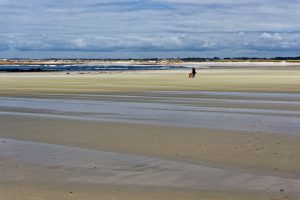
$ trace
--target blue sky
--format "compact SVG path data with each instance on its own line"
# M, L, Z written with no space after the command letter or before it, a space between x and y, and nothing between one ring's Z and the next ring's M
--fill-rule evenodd
M255 56L262 57L285 56L300 56L300 0L172 0L25 0L0 0L0 57L5 58L21 57L34 58L65 57L72 58L119 58L168 57L200 57Z

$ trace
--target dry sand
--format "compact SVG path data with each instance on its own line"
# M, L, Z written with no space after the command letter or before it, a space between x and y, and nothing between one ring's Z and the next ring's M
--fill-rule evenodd
M85 74L73 73L69 74L63 73L32 73L24 74L12 73L10 74L0 73L0 94L13 96L20 95L27 95L39 93L52 94L60 93L67 94L65 93L74 94L74 93L101 94L106 93L111 94L155 90L162 90L167 91L171 90L204 91L231 91L254 92L271 92L300 93L299 81L300 73L300 68L290 68L285 68L273 70L271 69L204 69L199 69L196 79L188 79L188 70L167 71L124 72L120 73L115 72L98 74L94 72Z
M0 109L0 129L1 147L9 153L0 153L0 170L5 173L0 174L0 199L160 199L298 199L300 194L297 190L300 185L300 133L298 125L300 108L298 95L300 90L300 69L295 68L275 69L201 69L196 79L186 78L187 71L86 74L43 73L33 74L0 74L0 93L2 98ZM84 166L92 164L79 157L70 161L66 158L58 161L54 167L49 160L49 165L42 159L32 162L30 156L22 156L18 141L30 141L37 142L36 146L43 153L43 143L86 149L99 151L120 153L125 156L146 156L145 159L162 159L154 161L160 166L168 165L172 169L172 161L176 162L175 171L162 172L161 177L167 183L159 188L159 181L154 172L143 168L142 173L147 173L146 180L132 175L140 172L141 168L129 167L122 170L122 179L118 176L119 170L111 171L110 184L100 182L106 177L102 174L88 171ZM111 107L107 107L105 113L80 110L66 106L60 109L54 104L39 108L29 105L24 106L25 97L38 98L42 101L46 99L63 99L71 104L79 100L83 102L93 101L101 103L95 105L104 110L106 101L118 111L128 113L123 116L137 116L124 124L119 118L112 118L109 122L102 119L110 114ZM176 117L170 116L171 123L161 118L162 123L145 124L140 118L144 114L154 113L153 105L160 105L177 110L183 108L182 113L189 107L196 110L196 119L204 119L200 127L188 116L183 124L174 124ZM206 113L211 113L210 120L217 116L225 119L241 120L236 127L244 127L243 131L225 126L210 127L210 121L204 121ZM205 174L206 169L213 174L201 175L197 179L183 170L196 167ZM166 180L179 176L177 182L186 185L181 187L174 187ZM131 113L123 110L129 106L128 102L143 106L134 108ZM23 103L11 105L4 97L14 97L11 102L19 101ZM82 174L81 181L73 182L68 180ZM263 121L258 122L245 120L249 116ZM16 139L15 146L4 146L10 144L10 139ZM283 94L265 94L256 92L274 92ZM89 177L95 177L96 182L87 181ZM214 91L243 93L210 93ZM220 171L225 172L221 177L215 178ZM198 118L202 112L204 118ZM62 151L60 155L69 155ZM129 184L132 179L136 184ZM156 110L164 110L158 106ZM87 105L86 109L93 109Z

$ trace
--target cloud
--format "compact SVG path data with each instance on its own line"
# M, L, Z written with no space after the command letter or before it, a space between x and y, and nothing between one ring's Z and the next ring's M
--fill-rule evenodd
M278 33L270 34L272 33L269 33L265 32L261 34L261 38L266 39L268 39L276 41L282 41L283 39L283 37Z
M295 54L299 53L300 33L299 15L300 2L296 0L281 1L277 0L246 0L242 1L224 0L97 0L46 0L42 1L38 0L1 0L0 5L0 23L4 28L0 29L0 38L4 41L0 43L1 56L10 56L14 57L16 52L26 52L26 55L33 55L39 52L50 52L54 55L72 55L76 52L80 52L85 55L95 52L109 52L115 56L121 51L120 56L124 55L124 51L131 52L132 58L137 52L145 57L156 55L172 55L176 52L183 56L198 54L199 56L204 55L226 56L234 52L237 56L249 52L260 55L262 51L268 52L268 55L277 54L280 50Z
M265 32L261 34L261 38L267 39L271 39L273 37L272 34Z
M14 49L21 51L96 51L101 52L118 50L151 51L183 51L190 50L194 51L201 50L211 50L217 47L215 41L211 40L193 37L193 38L180 35L168 37L163 35L159 36L157 35L153 36L153 35L140 36L136 35L130 37L121 35L117 37L100 37L68 36L57 38L42 37L30 38L30 37L26 40L22 39L14 43Z
M0 40L0 51L5 51L9 50L9 44L5 41L1 39Z
M147 53L151 51L159 53L162 52L189 52L193 51L198 52L210 51L231 50L237 52L242 49L246 50L267 51L277 51L282 50L293 51L299 51L298 43L299 44L300 33L296 33L285 35L284 37L277 33L242 32L244 33L238 32L216 32L214 33L191 33L187 34L177 33L173 33L171 36L167 34L138 34L106 36L67 35L58 37L50 37L46 35L37 37L23 36L22 39L17 39L13 36L11 43L14 45L13 48L19 51L55 51L59 52L66 51L78 51L101 52L126 51L141 51Z

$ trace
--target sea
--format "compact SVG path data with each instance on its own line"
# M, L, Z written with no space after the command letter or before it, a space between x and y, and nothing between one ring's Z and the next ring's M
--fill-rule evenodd
M176 66L154 65L1 65L0 68L0 72L51 72L72 71L128 71L149 70L166 70L179 69L183 69L186 67L180 66Z

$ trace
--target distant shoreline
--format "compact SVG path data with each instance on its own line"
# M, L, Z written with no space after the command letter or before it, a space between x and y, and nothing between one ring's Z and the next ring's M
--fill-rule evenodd
M277 65L300 65L300 60L290 60L256 59L251 59L247 60L235 59L203 60L200 61L196 59L194 60L192 59L187 61L187 59L162 59L160 60L156 59L150 60L152 59L139 59L135 60L131 59L125 60L105 60L98 59L100 60L88 59L0 59L0 66L7 65L121 65L119 66L126 65L151 65L149 66L156 65L189 65L194 64L199 65L225 65L232 64L236 65L253 64L259 65L258 64L268 65L272 64Z
M286 69L289 68L300 68L300 62L286 62L288 61L275 62L267 61L269 62L262 61L258 62L250 61L215 61L195 62L171 61L173 62L163 61L117 61L111 61L89 60L0 60L0 72L5 73L15 73L26 72L24 73L33 72L33 73L40 72L76 72L81 71L88 72L86 71L94 72L98 71L101 72L124 71L133 71L166 70L189 69L194 67L200 70L203 69L218 69L255 68L261 69L268 68Z

